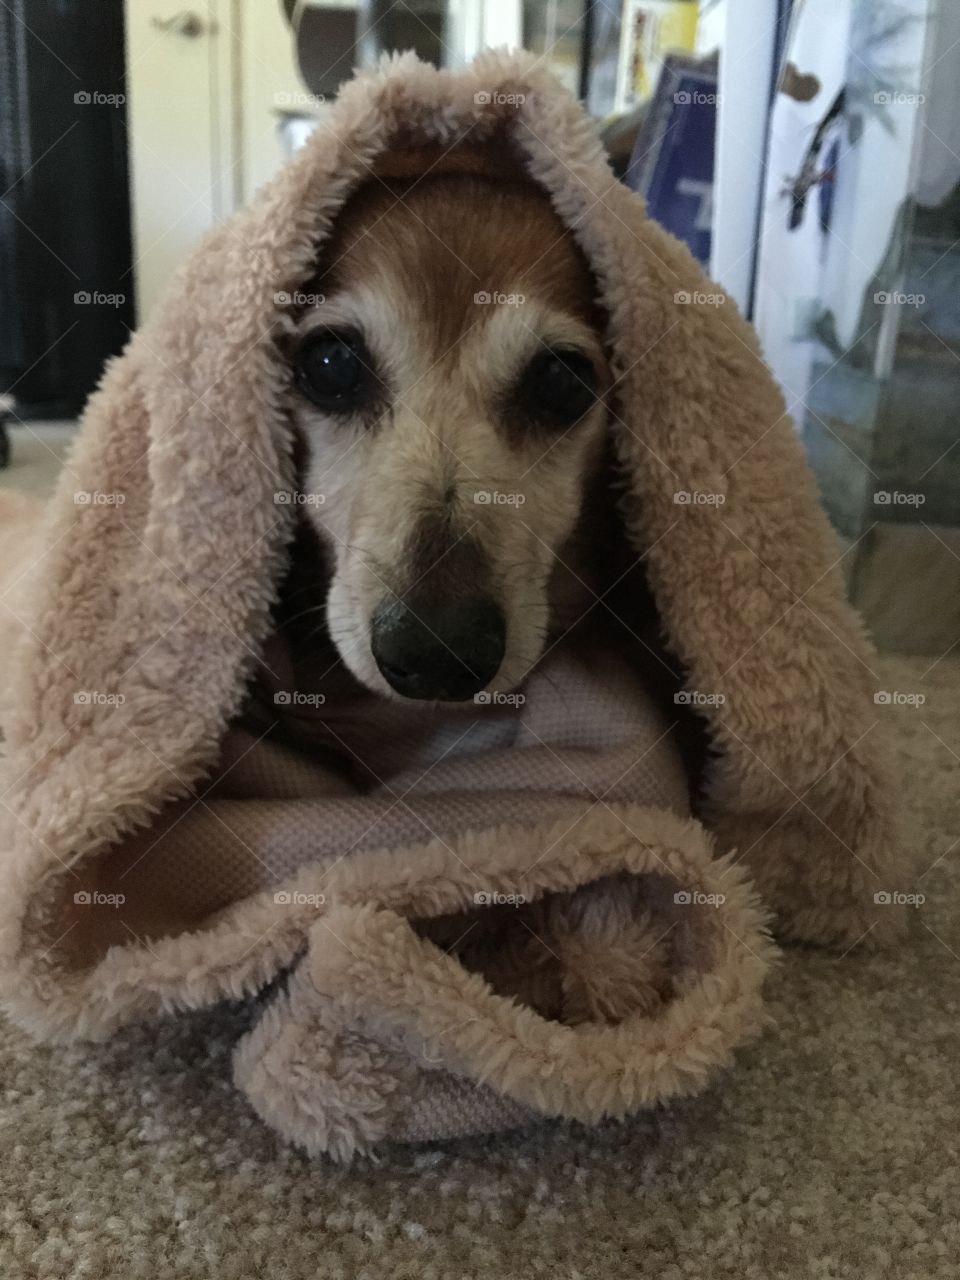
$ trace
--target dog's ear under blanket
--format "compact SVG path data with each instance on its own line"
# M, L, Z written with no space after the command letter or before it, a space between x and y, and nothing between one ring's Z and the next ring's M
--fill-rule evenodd
M18 621L25 630L11 678L0 924L5 1005L18 1021L46 1036L105 1036L124 1022L256 992L292 965L292 978L238 1053L238 1080L270 1123L309 1148L346 1156L387 1136L434 1137L554 1114L595 1121L698 1087L762 1021L759 986L770 955L762 909L782 936L844 947L895 936L901 916L883 897L909 885L894 833L894 796L874 715L872 653L843 597L839 557L785 407L749 328L681 246L647 218L642 200L614 181L584 112L528 55L484 55L462 73L442 72L404 55L347 84L318 133L249 207L212 234L176 277L165 300L106 374L88 409L50 510ZM612 423L626 536L644 563L667 645L687 673L682 698L704 719L712 748L698 820L691 818L659 725L617 692L637 726L601 743L547 734L527 776L509 753L464 763L451 758L403 804L350 795L319 764L239 740L231 725L268 634L296 511L273 497L294 487L287 372L276 342L297 289L310 279L339 209L358 186L423 153L423 172L470 148L500 158L543 188L583 249L596 279L617 381ZM532 692L529 714L554 727L547 686ZM544 965L530 958L527 933L543 941Z

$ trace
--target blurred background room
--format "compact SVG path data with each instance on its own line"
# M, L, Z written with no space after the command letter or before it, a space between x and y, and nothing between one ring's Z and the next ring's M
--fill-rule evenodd
M525 46L540 57L596 117L618 178L644 194L654 216L689 245L721 286L713 305L736 305L753 319L802 438L840 541L850 590L880 648L943 657L960 638L960 453L956 412L960 394L960 5L953 0L489 0L38 0L5 0L0 6L0 392L2 484L48 492L80 411L106 360L150 310L172 271L206 232L248 200L315 128L353 68L409 47L438 65L459 67L486 46Z

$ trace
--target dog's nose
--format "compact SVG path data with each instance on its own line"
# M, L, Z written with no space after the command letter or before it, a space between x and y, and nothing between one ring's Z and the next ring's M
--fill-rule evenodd
M496 674L505 652L506 624L502 610L489 598L477 598L462 602L434 605L396 600L382 604L373 616L371 627L371 649L379 670L394 690L408 698L464 702L483 689Z

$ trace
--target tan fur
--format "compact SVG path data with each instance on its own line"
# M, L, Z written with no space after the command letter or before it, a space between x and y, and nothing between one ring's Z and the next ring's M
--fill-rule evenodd
M363 333L375 360L389 371L393 391L375 430L364 424L349 430L297 398L297 417L308 443L307 490L324 499L307 513L329 544L335 566L327 605L330 632L350 670L373 690L393 694L370 655L369 619L381 599L398 595L426 566L407 572L408 547L424 512L436 512L451 522L456 537L475 539L491 565L493 593L508 617L508 650L491 690L506 691L520 685L541 653L552 622L547 591L558 553L576 524L607 416L602 397L586 418L564 432L546 437L504 420L499 404L527 362L540 351L564 342L591 354L604 389L609 383L596 288L583 255L541 191L528 183L495 181L474 175L447 174L414 182L370 182L349 202L323 255L324 266L313 289L324 301L306 310L298 332L350 322ZM477 503L476 495L505 495L510 501Z

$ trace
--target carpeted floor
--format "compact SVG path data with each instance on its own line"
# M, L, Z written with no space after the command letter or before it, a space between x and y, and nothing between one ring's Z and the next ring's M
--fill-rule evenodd
M48 496L54 487L64 456L75 432L75 423L69 420L16 422L9 427L11 454L9 467L0 471L0 486L39 496Z
M923 706L877 706L877 717L897 735L907 809L906 836L925 856L913 936L896 955L835 957L792 950L768 986L775 1025L709 1093L665 1112L591 1132L560 1125L509 1137L398 1151L344 1170L285 1149L248 1111L229 1083L229 1050L249 1018L243 1009L179 1019L162 1028L125 1033L107 1048L38 1048L5 1023L0 1029L0 1216L0 1278L89 1278L331 1280L510 1280L611 1280L631 1276L671 1280L835 1280L955 1280L960 1272L960 908L957 843L960 830L960 662L947 658L932 668L924 659L883 659L877 669L887 689L926 695Z

